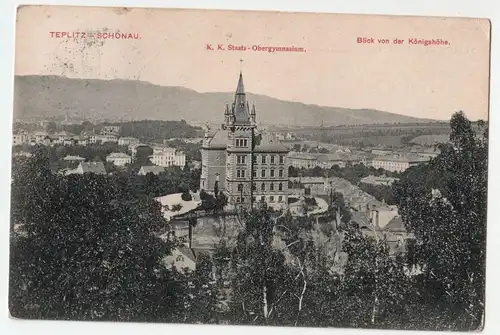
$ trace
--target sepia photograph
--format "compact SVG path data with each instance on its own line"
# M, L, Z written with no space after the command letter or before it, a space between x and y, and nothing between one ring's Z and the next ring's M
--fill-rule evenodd
M11 319L136 322L158 323L450 331L481 331L484 326L485 310L490 60L490 20L483 18L397 16L255 11L29 5L16 9L12 142L8 307Z

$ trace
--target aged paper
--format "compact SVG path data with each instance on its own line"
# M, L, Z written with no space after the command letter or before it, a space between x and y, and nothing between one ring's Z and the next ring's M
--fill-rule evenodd
M146 322L474 331L483 329L484 309L490 42L490 23L487 19L206 10L41 6L21 6L17 10L12 151L12 189L9 309L12 316L21 319L141 321Z

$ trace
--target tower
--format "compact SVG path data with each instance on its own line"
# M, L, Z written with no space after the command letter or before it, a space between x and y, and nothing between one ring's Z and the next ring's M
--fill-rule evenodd
M226 163L226 178L225 189L229 199L229 202L238 205L251 206L253 201L253 167L254 157L253 153L256 127L255 120L256 113L254 105L250 111L244 87L242 72L240 73L234 99L231 106L226 105L225 116L225 123L223 126L227 131L228 138Z

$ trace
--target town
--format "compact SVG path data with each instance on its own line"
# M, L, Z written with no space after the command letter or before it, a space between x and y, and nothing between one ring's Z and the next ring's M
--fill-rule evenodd
M113 299L110 307L91 307L91 320L114 316L124 320L148 319L169 322L392 327L399 327L400 310L410 298L413 304L405 319L412 329L435 322L425 311L435 306L428 299L441 299L429 288L412 289L427 275L429 267L438 268L443 264L419 260L420 250L433 253L433 260L440 260L440 250L428 240L427 231L438 217L440 224L457 214L448 205L454 195L441 186L447 179L440 174L464 163L461 156L455 156L453 145L469 144L464 150L482 156L487 150L482 121L472 125L461 112L456 114L443 134L441 123L436 134L420 133L410 125L370 125L344 128L281 129L259 123L259 109L248 100L240 72L232 103L226 104L220 123L189 124L185 121L155 121L99 122L63 120L16 120L12 139L13 203L12 235L14 248L20 248L32 238L47 234L46 225L54 225L47 239L35 239L44 258L62 257L52 271L68 271L67 254L52 253L52 243L68 251L74 244L93 245L76 255L104 273L115 270L127 285L138 285L138 295L145 298L137 303L137 311L124 312ZM11 310L43 318L45 312L25 294L27 284L19 267L11 275L19 279L20 287ZM73 295L86 297L100 282L79 267L83 288ZM148 273L143 282L127 277L129 262ZM63 294L52 307L64 315L63 307L81 305ZM369 144L377 137L397 139L398 144ZM469 317L453 319L459 328L477 316L468 312ZM110 282L102 292L114 290L125 297L129 294ZM162 303L149 306L148 299L158 299L154 290L160 292ZM469 186L483 196L482 181ZM162 286L162 279L169 285L180 285L173 291ZM461 142L451 142L458 136L472 136ZM476 286L465 283L463 289L474 291ZM186 307L182 312L174 308L182 302ZM319 303L327 307L315 316ZM344 130L349 136L334 140ZM116 259L120 271L110 265ZM461 129L471 129L463 134L454 134ZM458 245L456 253L469 247ZM349 308L359 310L359 314L348 312ZM457 298L448 304L463 303ZM480 179L483 173L470 173ZM452 238L440 231L441 238ZM87 253L98 255L87 260ZM366 284L365 275L372 279Z

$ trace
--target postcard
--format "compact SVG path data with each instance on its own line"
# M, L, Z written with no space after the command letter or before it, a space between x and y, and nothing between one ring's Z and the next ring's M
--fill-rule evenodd
M60 6L21 6L17 10L12 147L9 306L11 318L26 319L388 329L478 331L484 326L490 52L490 23L488 19L188 9L161 9Z

